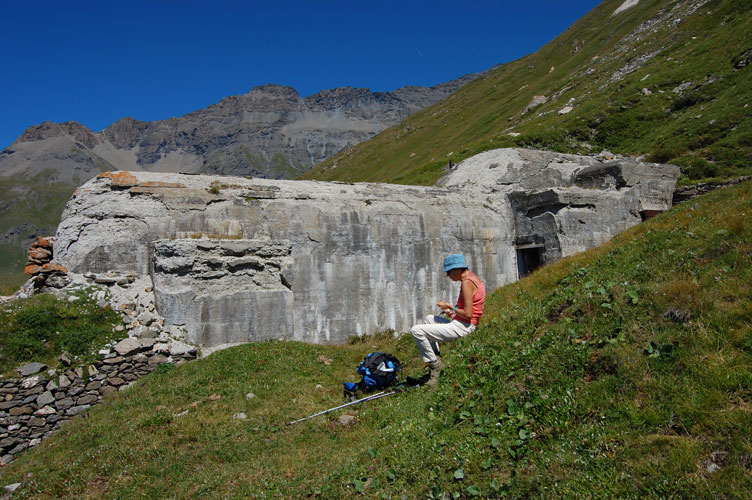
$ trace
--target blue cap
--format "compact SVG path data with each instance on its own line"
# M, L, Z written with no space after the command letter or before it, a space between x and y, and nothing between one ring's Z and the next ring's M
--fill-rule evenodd
M443 266L444 272L457 268L468 268L464 256L461 254L451 254L445 258Z

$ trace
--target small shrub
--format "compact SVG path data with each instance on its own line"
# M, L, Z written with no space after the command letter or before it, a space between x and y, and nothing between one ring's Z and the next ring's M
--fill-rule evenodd
M719 173L719 167L700 158L685 157L673 162L681 167L682 173L687 177L694 180L713 177L717 176Z
M663 146L654 150L650 153L646 159L650 162L661 163L667 163L672 159L677 157L680 153L679 148L671 147L667 147Z

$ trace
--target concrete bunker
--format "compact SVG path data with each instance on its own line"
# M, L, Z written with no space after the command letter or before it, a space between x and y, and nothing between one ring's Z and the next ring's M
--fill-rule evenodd
M406 332L416 319L431 311L436 298L454 299L455 290L439 271L445 254L462 252L490 289L512 282L539 266L603 243L622 230L640 222L642 211L669 209L678 171L677 167L626 160L605 163L597 158L520 149L503 149L483 153L460 163L434 187L253 179L140 172L103 174L78 189L67 205L55 239L55 259L73 272L129 272L151 276L159 312L167 321L186 329L188 341L208 347L274 338L282 338L321 343L344 341L351 336L389 329Z

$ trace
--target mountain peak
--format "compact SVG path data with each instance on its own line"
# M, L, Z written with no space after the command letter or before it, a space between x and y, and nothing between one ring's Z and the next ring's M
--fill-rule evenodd
M260 97L298 98L300 98L300 96L296 89L292 87L272 83L256 86L248 92L245 96Z
M49 138L63 136L69 136L88 147L93 147L97 142L96 136L89 128L75 121L70 121L59 123L49 121L45 121L40 124L28 127L14 143L42 141Z

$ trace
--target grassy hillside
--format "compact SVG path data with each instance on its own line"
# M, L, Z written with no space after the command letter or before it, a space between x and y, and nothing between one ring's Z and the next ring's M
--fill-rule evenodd
M233 348L180 367L164 366L129 392L118 394L0 471L3 483L23 482L17 498L461 498L484 497L533 498L752 498L752 222L752 181L683 204L620 235L601 248L564 259L490 295L482 326L471 336L444 349L447 368L437 392L417 389L287 427L284 423L341 403L341 381L355 380L354 367L367 352L379 349L395 353L404 363L407 374L420 375L422 367L411 338L379 335L343 346L319 346L288 342L269 342ZM355 425L340 426L336 418L346 412L357 417Z
M29 278L23 274L28 246L35 236L48 236L53 235L65 205L76 187L50 182L50 172L43 172L32 178L21 176L3 176L3 188L0 192L0 262L0 294L12 294ZM20 226L18 221L25 221Z
M456 162L490 148L515 146L575 153L599 153L605 148L615 153L644 156L654 161L675 163L683 168L683 183L705 178L738 176L752 174L752 29L752 2L733 0L641 0L637 5L612 16L624 0L606 0L538 52L501 66L465 86L444 101L422 111L373 138L326 161L302 176L309 179L352 181L379 181L412 184L430 184L436 181L450 160ZM546 96L546 102L527 110L535 96ZM573 108L569 113L559 114L567 105Z

